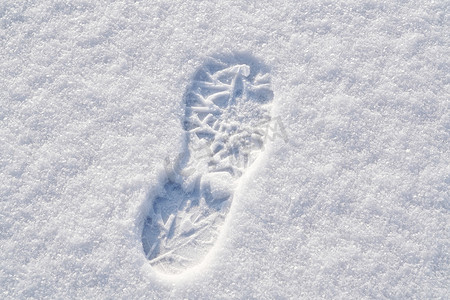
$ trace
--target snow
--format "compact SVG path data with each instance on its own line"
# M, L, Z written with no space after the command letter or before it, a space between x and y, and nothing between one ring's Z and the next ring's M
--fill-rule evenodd
M173 1L136 2L114 1L34 1L20 2L5 0L0 5L0 293L2 299L33 298L281 298L446 298L449 293L449 152L449 36L448 3L444 1L403 2L347 1L336 3L328 1L223 1L219 2ZM202 264L179 276L164 276L152 269L144 255L141 239L143 222L153 197L162 189L165 178L165 158L175 159L184 146L182 119L184 115L183 93L206 56L229 51L247 51L270 66L274 97L273 114L283 127L267 144L265 151L239 181L221 236Z

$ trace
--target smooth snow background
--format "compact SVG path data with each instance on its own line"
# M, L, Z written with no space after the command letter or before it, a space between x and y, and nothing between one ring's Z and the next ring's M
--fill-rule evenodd
M1 1L0 7L0 298L239 298L293 298L302 297L372 298L446 298L449 293L449 127L449 4L445 1L402 1L395 4L369 1L315 1L219 1L207 3L194 1L110 2L72 1ZM182 150L182 96L191 76L207 55L228 51L248 51L270 65L275 96L273 116L281 116L290 140L276 139L242 181L221 239L205 266L181 278L167 279L153 272L143 255L140 237L145 210L164 177L163 159Z

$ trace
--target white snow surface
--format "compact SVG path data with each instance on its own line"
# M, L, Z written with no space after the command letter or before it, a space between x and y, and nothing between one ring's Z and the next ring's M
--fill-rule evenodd
M449 1L234 1L48 1L3 1L0 8L0 299L93 299L218 298L222 299L375 298L447 298L450 293L449 242L450 128ZM279 116L289 139L275 138L239 182L221 236L203 264L178 276L164 276L153 270L143 253L141 234L146 213L165 180L164 158L177 156L184 143L182 121L184 114L183 94L195 71L211 55L234 51L251 53L271 68L274 118Z

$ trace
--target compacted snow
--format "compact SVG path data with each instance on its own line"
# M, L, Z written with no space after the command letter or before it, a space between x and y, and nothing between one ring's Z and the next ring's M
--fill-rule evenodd
M336 3L329 1L133 1L5 1L0 6L0 299L46 298L53 299L83 298L130 299L185 298L192 299L405 298L447 298L450 292L449 243L450 130L449 1L349 1ZM193 154L185 151L198 139L207 141L211 156L189 172L183 166ZM218 65L205 78L199 73L213 57L240 57ZM222 165L214 158L232 155L239 155L239 167L235 162L214 174L209 167ZM195 139L187 133L195 122L216 130L209 138L196 133ZM208 220L205 232L213 232L199 242L192 238L202 228L196 220ZM188 204L173 206L171 192L190 196ZM256 143L257 155L248 162L246 140ZM188 247L179 255L171 250L168 241ZM198 177L188 188L191 173ZM188 93L197 95L195 105ZM265 65L262 74L253 70ZM189 221L178 222L186 214Z

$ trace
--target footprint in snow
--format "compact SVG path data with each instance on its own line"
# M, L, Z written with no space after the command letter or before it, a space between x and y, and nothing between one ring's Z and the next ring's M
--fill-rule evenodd
M174 162L166 158L167 179L162 194L155 198L146 219L142 234L142 241L144 252L151 265L159 271L169 274L177 274L201 262L216 241L232 202L234 189L239 179L264 148L265 130L271 119L270 110L273 93L271 89L269 72L266 66L248 54L228 54L210 58L198 69L184 95L185 115L183 124L186 136L186 144L183 151Z

